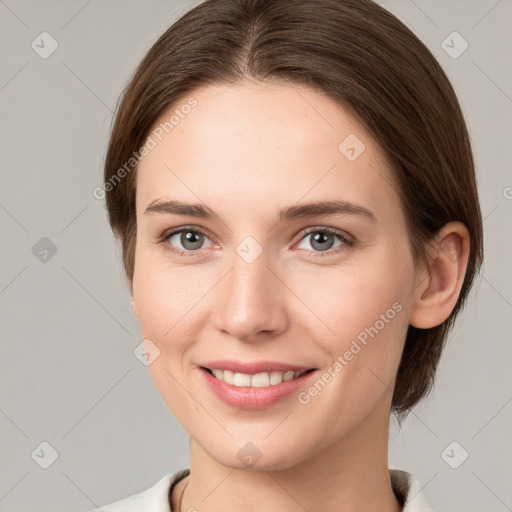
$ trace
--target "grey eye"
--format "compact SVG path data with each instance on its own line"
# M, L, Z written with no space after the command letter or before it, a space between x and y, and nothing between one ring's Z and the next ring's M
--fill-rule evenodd
M326 231L319 230L317 231L313 231L309 233L304 236L303 240L307 240L310 239L311 241L310 245L314 251L325 251L330 249L334 247L334 244L337 238L339 240L339 244L335 247L341 246L344 242L339 239L341 238L337 235ZM299 247L303 249L312 250L306 247Z
M169 237L169 242L174 246L179 240L179 243L178 248L182 249L186 251L192 251L203 248L202 246L205 240L209 240L204 234L198 231L190 229L186 229L176 232Z

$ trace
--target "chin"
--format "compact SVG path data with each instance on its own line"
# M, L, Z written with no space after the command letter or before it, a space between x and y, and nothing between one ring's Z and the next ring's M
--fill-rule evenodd
M283 446L282 439L278 442L276 446L262 435L259 441L256 435L252 437L253 441L248 441L244 442L236 441L219 446L205 447L210 456L220 464L235 470L256 471L279 471L288 469L300 463L306 456L302 449L299 453L296 445Z

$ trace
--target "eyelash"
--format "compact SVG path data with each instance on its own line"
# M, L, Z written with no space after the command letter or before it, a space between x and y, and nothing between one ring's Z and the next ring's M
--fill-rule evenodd
M355 239L346 233L329 227L312 227L303 232L299 242L308 235L312 233L318 233L331 234L337 237L344 244L334 249L335 250L329 249L325 251L305 251L312 254L314 258L324 258L340 252L355 245ZM200 228L191 226L185 226L183 227L177 228L165 231L162 235L158 237L157 243L164 244L165 249L170 251L175 254L186 257L191 256L196 256L199 250L191 251L186 251L172 247L168 242L170 237L178 233L185 232L192 232L199 233L209 238L208 234Z

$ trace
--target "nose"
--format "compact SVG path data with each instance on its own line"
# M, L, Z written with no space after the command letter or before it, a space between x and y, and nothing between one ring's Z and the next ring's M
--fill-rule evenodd
M286 287L276 271L270 268L270 263L264 252L255 260L249 263L237 254L234 255L232 267L216 288L216 293L214 311L214 324L217 329L241 341L253 341L277 337L285 331L288 325L286 298Z

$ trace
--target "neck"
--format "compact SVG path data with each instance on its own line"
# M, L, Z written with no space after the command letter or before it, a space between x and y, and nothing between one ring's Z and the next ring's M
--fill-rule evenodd
M265 468L251 470L229 467L212 458L196 441L190 439L190 475L180 511L199 510L205 512L222 510L227 512L243 510L250 512L264 510L271 512L295 512L300 509L307 510L337 511L349 512L377 510L381 512L401 512L402 508L399 504L391 486L388 464L389 409L384 408L386 429L379 423L380 429L375 429L375 418L368 418L344 438L299 463L284 469ZM183 480L176 489L175 496L179 496L185 484Z

